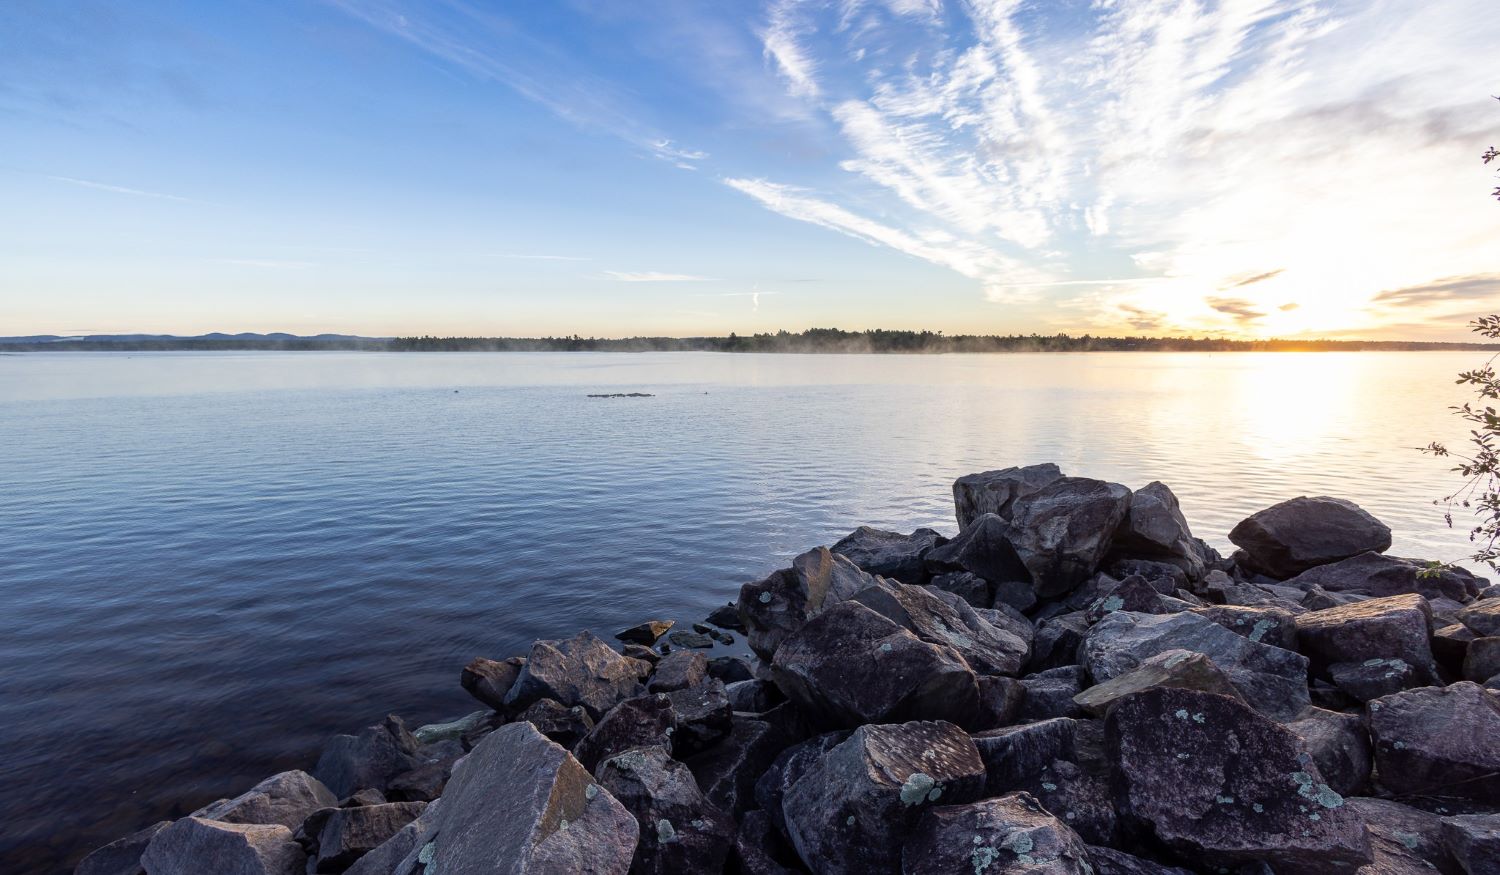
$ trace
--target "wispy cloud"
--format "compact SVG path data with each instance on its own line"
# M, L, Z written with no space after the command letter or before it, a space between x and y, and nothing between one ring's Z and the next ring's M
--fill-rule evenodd
M1252 301L1241 298L1208 297L1204 300L1214 311L1230 316L1242 323L1250 322L1264 318L1267 314Z
M193 199L165 193L127 187L72 177L55 175L48 175L47 178L72 185L120 194L187 203L196 203Z
M1242 278L1236 278L1232 280L1227 288L1238 288L1252 285L1269 280L1283 273L1285 269L1278 269L1269 271Z
M607 270L603 272L611 279L622 282L637 283L680 282L708 282L717 281L715 277L653 271L632 272L624 271Z
M1411 307L1462 300L1491 299L1500 305L1500 273L1490 273L1445 278L1426 283L1381 292L1373 298L1372 303L1379 306L1398 307Z

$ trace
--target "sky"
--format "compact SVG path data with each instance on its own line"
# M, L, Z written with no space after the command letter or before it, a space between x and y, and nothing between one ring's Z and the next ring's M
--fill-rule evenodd
M1480 154L1500 137L1500 19L1492 0L698 0L368 0L248 2L8 0L0 6L0 335L238 331L388 335L704 335L822 327L931 329L948 332L1467 339L1466 320L1500 308L1500 203Z

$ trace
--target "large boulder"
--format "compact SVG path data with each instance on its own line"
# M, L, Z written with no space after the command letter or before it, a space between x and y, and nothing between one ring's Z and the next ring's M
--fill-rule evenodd
M767 814L775 828L783 837L787 834L782 804L786 791L798 781L808 769L828 752L849 738L851 732L846 729L819 735L790 746L779 755L756 781L754 792L755 803Z
M784 730L768 721L736 716L733 720L729 735L709 749L687 758L686 763L706 797L720 808L736 818L753 807L756 782L782 751L797 739L788 737Z
M947 722L915 722L902 724L863 726L811 765L781 799L789 839L808 868L821 875L859 875L900 872L902 845L925 809L937 803L963 803L978 798L984 788L984 766L970 737L957 727Z
M1232 867L1255 862L1268 863L1277 873L1352 872L1371 860L1369 842L1363 823L1325 781L1295 734L1232 698L1193 690L1157 688L1117 702L1105 721L1107 752L1115 767L1121 814L1146 828L1156 839L1197 866Z
M1153 482L1131 494L1126 516L1115 536L1115 549L1128 556L1164 562L1178 567L1191 579L1199 579L1207 569L1201 542L1194 538L1174 493L1162 482Z
M1267 644L1289 650L1295 650L1297 646L1296 614L1282 608L1267 605L1257 606L1245 606L1224 604L1195 608L1191 612L1201 615L1254 642Z
M962 476L953 483L953 491L957 521L961 529L966 528L982 514L994 514L1007 521L1011 518L1013 505L1017 499L1027 496L1064 477L1059 467L1052 462L1024 467L1014 467Z
M316 859L313 871L317 873L342 873L357 860L387 841L419 816L426 806L424 802L395 802L390 803L334 809L324 822L316 837Z
M652 746L624 751L602 762L597 770L598 782L634 816L640 827L640 838L630 871L639 875L672 875L690 872L721 873L736 833L734 820L705 797L687 766L675 761L664 747Z
M160 821L148 827L105 845L85 856L74 869L73 875L142 875L141 858L146 848L157 833L171 825L171 821Z
M964 805L937 806L927 810L902 851L902 875L949 875L972 872L984 875L1094 875L1085 843L1069 826L1049 813L1035 797L1023 792Z
M1056 718L976 735L972 738L986 767L986 795L995 796L1024 790L1090 842L1109 843L1115 841L1117 824L1108 781L1085 768L1084 743L1079 728L1091 726L1088 722L1064 718Z
M447 875L479 875L577 872L623 875L629 870L638 839L639 827L634 817L607 791L599 786L577 760L526 722L505 725L481 740L457 766L442 798L419 818L431 838L408 854L390 875L418 875L435 871Z
M1090 630L1081 649L1081 658L1096 683L1106 682L1135 670L1148 659L1169 650L1179 649L1203 654L1224 672L1246 703L1275 719L1291 719L1311 703L1307 685L1307 660L1302 655L1240 636L1207 618L1191 613L1152 615L1117 612L1104 618Z
M1336 562L1368 552L1382 553L1391 546L1391 529L1351 501L1324 496L1312 497L1301 496L1257 512L1236 525L1228 539L1244 551L1242 562L1251 570L1278 579L1292 578L1312 568Z
M519 676L524 665L524 659L516 656L500 661L479 657L471 661L461 672L461 686L477 700L495 711L506 711L505 697Z
M962 529L956 538L930 551L926 557L927 568L935 575L958 572L970 574L985 581L991 586L1005 582L1024 582L1030 588L1031 575L1010 540L1016 532L1011 524L995 514L983 514Z
M390 714L382 723L367 727L356 736L338 735L331 739L322 752L313 774L336 798L344 798L361 789L385 790L392 778L421 765L417 742L399 717Z
M731 731L732 708L725 685L717 679L708 679L703 683L667 694L671 705L674 721L672 729L673 749L676 754L685 756L707 749Z
M1457 620L1479 637L1491 637L1500 636L1500 598L1489 598L1469 606L1458 613Z
M517 711L543 698L550 698L567 707L582 706L595 721L621 700L641 694L640 661L625 657L592 633L585 630L572 638L561 640L542 640L535 642L515 683L505 697L505 706Z
M1007 628L998 627L982 617L966 602L952 594L923 587L899 584L867 587L849 600L864 605L909 631L921 640L931 644L954 648L977 674L1014 676L1028 660L1031 642Z
M287 827L279 825L226 823L188 816L155 833L140 860L144 869L149 875L301 875L306 867L306 855Z
M668 694L656 693L625 700L615 707L572 748L574 755L586 770L594 771L602 761L619 753L634 748L659 745L670 749L676 717Z
M1391 793L1407 796L1451 797L1491 803L1500 798L1500 700L1477 684L1464 681L1445 687L1424 687L1390 695L1368 702L1368 723L1374 746L1377 782Z
M749 646L761 659L769 661L783 640L796 632L811 619L830 607L877 583L877 578L863 571L848 558L820 547L795 557L790 568L777 571L762 580L744 584L740 591L738 606Z
M833 545L832 552L846 557L865 572L913 584L921 584L926 576L924 561L927 553L944 542L944 538L932 529L920 528L908 535L862 526Z
M1384 659L1398 659L1415 669L1420 680L1426 683L1437 682L1438 676L1429 641L1432 631L1431 611L1426 599L1415 593L1367 600L1303 614L1296 618L1299 650L1309 657L1314 672L1325 673L1332 664Z
M1325 780L1337 793L1347 796L1364 792L1369 782L1372 766L1372 752L1364 715L1331 711L1311 706L1295 720L1285 723L1286 727L1298 736L1318 767Z
M261 782L250 790L232 799L216 802L197 811L192 815L205 819L231 823L278 824L294 830L315 810L338 805L338 798L322 782L300 770L294 770L275 775Z
M1480 815L1462 815L1445 818L1441 824L1441 835L1448 850L1468 875L1500 872L1500 814L1484 814Z
M1136 669L1085 690L1073 697L1075 703L1091 714L1101 717L1114 702L1141 691L1158 687L1170 687L1200 690L1238 698L1239 694L1223 671L1207 656L1187 650L1173 649L1157 654L1143 661Z
M853 726L922 717L945 718L967 725L977 714L978 690L974 672L955 648L923 641L911 632L861 603L850 601L837 604L814 618L781 644L772 663L772 677L779 688L798 706L833 726Z
M1439 816L1390 800L1354 797L1345 802L1365 823L1371 837L1373 863L1360 871L1360 875L1423 875L1435 872L1447 875L1458 875L1459 870L1444 846L1442 838L1442 822Z
M1065 477L1015 501L1012 512L1010 541L1029 572L1037 592L1041 597L1052 597L1068 592L1092 576L1109 553L1115 534L1128 509L1131 491L1122 485L1084 478Z
M1484 582L1465 570L1448 567L1434 567L1418 560L1395 557L1376 552L1365 552L1346 559L1312 568L1288 580L1286 584L1308 591L1316 587L1328 593L1347 593L1376 598L1411 593L1416 593L1430 599L1444 598L1463 603L1471 602Z

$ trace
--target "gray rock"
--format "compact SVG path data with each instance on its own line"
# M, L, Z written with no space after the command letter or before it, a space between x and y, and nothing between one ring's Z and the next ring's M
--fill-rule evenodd
M1485 802L1500 799L1500 700L1475 683L1461 681L1445 688L1431 687L1410 690L1371 701L1368 705L1368 722L1374 746L1377 780L1387 791L1404 796L1443 796Z
M100 847L83 858L74 869L74 875L145 875L140 861L147 846L156 834L170 825L171 821L161 821L144 829Z
M788 836L782 805L782 801L788 789L796 783L811 766L822 758L826 753L845 741L852 733L847 729L819 735L793 745L782 751L757 780L754 789L754 802L766 814L776 830L784 839Z
M516 711L544 698L550 698L567 707L582 706L595 721L618 702L641 693L639 661L624 657L590 632L584 631L569 639L538 641L534 643L523 669L505 699L506 706Z
M740 819L735 840L733 863L737 868L730 870L742 875L795 875L804 871L791 850L782 848L781 838L775 831L766 811L757 810L748 812Z
M458 742L466 735L493 720L496 714L491 711L476 711L451 721L423 725L411 732L419 747L419 755L423 755L432 748L439 747L448 742Z
M1014 467L962 476L955 481L953 489L957 522L961 529L966 528L982 514L994 514L1005 520L1011 519L1013 505L1017 499L1033 493L1063 477L1061 470L1053 463L1024 467Z
M343 798L360 789L371 788L384 791L390 779L422 764L417 755L417 743L400 718L389 714L383 723L367 727L356 736L337 735L326 745L313 774L336 798Z
M1090 603L1085 610L1085 617L1091 624L1116 611L1129 611L1138 613L1157 614L1176 613L1166 603L1164 599L1144 577L1133 576L1112 585Z
M1204 654L1225 673L1247 703L1274 719L1292 719L1310 703L1307 682L1307 659L1299 654L1249 640L1204 617L1191 613L1152 615L1115 612L1092 627L1081 650L1084 663L1096 682L1102 683L1132 671L1149 658L1168 650L1181 649Z
M782 806L790 840L807 867L821 875L857 875L899 872L902 846L924 810L936 804L963 803L979 797L984 785L984 766L970 737L953 724L942 722L915 722L902 724L863 726L808 767L782 798Z
M1107 847L1089 846L1088 853L1096 875L1194 875L1187 870L1146 859Z
M471 661L461 672L461 685L478 701L496 711L505 711L504 698L518 677L524 664L524 659L516 656L500 661L479 657Z
M779 728L766 721L736 717L732 721L730 734L712 748L688 758L686 763L708 799L733 817L738 817L754 806L755 783L775 759L793 741Z
M314 873L342 873L357 860L387 841L417 817L427 807L425 802L397 802L333 810L318 833Z
M968 573L992 584L1004 581L1030 582L1031 576L1012 543L1015 531L1011 524L994 514L983 514L963 528L956 538L930 551L926 557L927 569L934 575L957 572Z
M653 645L674 626L675 620L651 620L623 630L615 634L615 638L625 644L635 644L649 647Z
M672 745L675 719L672 703L666 693L656 693L623 701L603 717L582 740L578 741L573 749L573 754L586 770L593 772L605 760L628 749L652 746L663 746L669 750Z
M1461 624L1455 623L1434 631L1430 644L1434 657L1444 669L1454 676L1461 676L1469 642L1478 637L1472 630Z
M1083 610L1052 617L1039 624L1032 644L1032 654L1027 666L1028 671L1035 672L1079 663L1079 652L1090 626Z
M1115 549L1134 557L1155 559L1179 567L1190 579L1199 579L1206 571L1206 562L1198 546L1200 542L1193 537L1175 494L1163 483L1153 482L1131 494L1126 516L1115 536Z
M658 663L647 685L648 691L664 693L688 688L704 682L708 677L708 660L703 654L687 650L672 652L661 659Z
M1158 688L1122 700L1113 707L1105 721L1108 752L1115 764L1121 814L1146 827L1162 843L1196 866L1225 867L1264 861L1278 872L1350 872L1371 861L1370 843L1362 822L1325 782L1297 735L1234 699L1193 690Z
M1091 715L1102 716L1114 702L1140 691L1158 687L1169 687L1193 689L1239 698L1239 694L1223 671L1207 655L1174 648L1143 660L1136 669L1085 690L1073 697L1074 702Z
M1355 663L1340 662L1327 666L1327 674L1338 689L1357 702L1365 702L1403 690L1425 685L1425 678L1410 664L1399 658L1374 658Z
M703 683L689 688L668 693L674 718L673 731L673 748L679 755L687 756L709 748L731 731L732 707L724 684L716 679L708 679Z
M1028 691L1024 682L1002 676L978 676L976 680L978 687L978 714L973 724L974 730L988 730L1008 726L1018 720Z
M738 612L738 606L734 601L715 609L705 618L707 622L721 628L736 631L744 631L744 627Z
M1451 854L1468 875L1486 875L1500 871L1500 814L1463 815L1444 818L1441 824L1441 833L1444 843Z
M925 813L902 851L902 875L950 875L954 873L1025 873L1029 875L1094 875L1085 843L1073 829L1049 813L1037 799L1026 793L1018 793L964 805L935 806Z
M1457 874L1457 867L1441 841L1441 820L1438 816L1389 800L1370 798L1348 798L1345 803L1364 821L1371 837L1374 860L1370 865L1360 870L1360 875L1398 875L1436 872Z
M1469 642L1465 652L1465 659L1463 665L1463 678L1481 683L1500 673L1500 637L1491 636L1476 638Z
M732 711L759 712L765 711L780 703L784 698L777 687L768 681L753 679L737 681L725 684L725 689Z
M315 810L338 805L338 798L323 783L302 771L295 770L278 774L261 782L250 790L230 800L221 800L192 813L194 817L230 823L278 824L294 830Z
M970 605L952 594L921 587L893 583L868 588L855 595L849 601L865 605L906 629L926 643L955 648L975 673L1014 676L1029 658L1029 640L987 621Z
M1297 649L1297 636L1296 615L1282 608L1266 605L1259 606L1214 605L1192 609L1194 613L1206 617L1227 629L1252 641L1290 650Z
M944 538L932 529L920 528L908 535L862 526L839 541L831 548L832 552L846 557L866 572L912 584L920 584L926 579L925 556L930 550L944 542Z
M1017 719L1023 722L1046 720L1059 717L1084 717L1087 713L1074 699L1085 690L1086 682L1082 669L1076 666L1064 666L1021 679L1024 691Z
M599 783L634 816L639 825L640 838L630 871L639 875L671 875L690 872L721 873L736 833L734 819L705 798L688 767L672 759L666 748L644 747L619 753L601 763L597 771Z
M1023 790L1040 800L1043 805L1091 842L1104 843L1115 840L1117 826L1108 781L1084 769L1078 727L1090 725L1067 718L1057 718L995 731L979 733L972 737L986 768L986 795L994 796Z
M810 620L826 609L877 583L876 578L860 569L851 561L824 548L817 548L795 558L790 568L775 572L763 580L745 584L741 589L738 604L749 646L760 658L769 662L783 640L799 630Z
M1340 561L1314 567L1287 581L1288 585L1310 591L1314 586L1330 593L1353 594L1371 597L1383 597L1412 593L1419 594L1430 599L1445 598L1464 603L1472 601L1483 581L1466 571L1454 568L1434 568L1420 561L1384 555L1379 552L1365 552Z
M567 707L551 699L541 699L528 706L516 718L516 722L528 722L550 740L570 749L594 729L596 724L582 705Z
M717 639L712 635L700 632L679 630L669 633L668 640L675 647L698 649L711 649Z
M980 608L989 608L994 602L994 597L991 592L991 584L985 579L966 571L956 571L935 576L928 585L930 588L948 592L961 598L973 607Z
M1128 558L1115 560L1109 565L1108 572L1111 577L1122 580L1133 575L1143 576L1154 585L1161 594L1170 595L1179 590L1189 589L1190 581L1186 573L1177 565L1153 560Z
M346 871L344 875L392 875L406 858L429 842L432 832L432 825L441 802L436 801L424 807L423 814L399 830L389 839L362 856Z
M456 767L442 799L420 817L431 837L405 857L391 875L440 872L444 875L477 875L578 872L626 875L638 841L638 823L608 791L599 786L570 754L525 722L505 725L484 738Z
M1001 581L994 584L994 595L991 607L998 608L1004 606L1012 608L1018 611L1029 611L1037 605L1037 597L1035 592L1028 581Z
M1464 609L1457 617L1458 621L1473 631L1477 636L1484 637L1500 636L1500 598L1488 598Z
M773 678L778 687L801 708L836 726L854 726L922 716L941 717L968 725L977 715L978 690L974 672L955 648L928 643L865 605L853 601L838 603L806 624L777 649L772 665Z
M152 875L302 875L307 856L293 838L292 831L281 825L251 824L231 824L190 816L175 822L155 834L147 846L141 860L144 870Z
M1229 540L1244 551L1244 562L1251 570L1279 579L1292 578L1312 568L1336 562L1368 552L1382 553L1391 546L1391 529L1353 503L1339 498L1303 496L1286 501L1256 513L1239 523L1230 533Z
M426 763L414 769L392 778L388 787L389 802L431 802L440 797L451 773L451 768L457 757L444 761Z
M1372 751L1363 715L1331 711L1310 706L1298 719L1285 723L1286 727L1298 736L1318 767L1326 783L1341 795L1348 796L1364 792L1368 787L1372 764Z
M1398 659L1415 669L1420 680L1428 683L1438 681L1438 676L1429 641L1432 631L1430 608L1423 596L1407 594L1363 601L1353 604L1306 613L1297 618L1299 650L1308 656L1314 671L1323 675L1331 664L1341 662L1361 662L1377 659Z
M727 685L735 682L756 679L754 667L748 659L738 656L721 656L709 658L708 663L708 675L722 681Z
M1070 477L1057 480L1037 491L1016 500L1012 509L1010 541L1029 572L1038 594L1043 597L1057 596L1072 590L1095 573L1111 548L1114 535L1128 510L1131 493L1126 487L1102 481Z

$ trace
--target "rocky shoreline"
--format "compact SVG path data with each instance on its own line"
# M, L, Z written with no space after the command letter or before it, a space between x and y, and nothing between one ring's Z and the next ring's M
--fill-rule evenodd
M283 772L240 795L113 842L81 861L75 875L487 875L493 873L987 874L1040 872L1067 875L1500 873L1500 588L1462 570L1388 556L1391 530L1350 501L1298 497L1251 515L1229 534L1238 551L1226 558L1192 535L1171 490L1159 482L1134 490L1041 465L967 475L953 484L959 534L951 540L928 528L907 535L862 527L829 548L813 548L689 630L653 620L620 632L616 648L589 632L535 643L528 654L470 662L460 683L484 708L453 722L410 729L397 717L329 741L312 773ZM708 658L702 650L739 639L750 654Z

